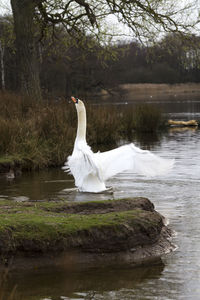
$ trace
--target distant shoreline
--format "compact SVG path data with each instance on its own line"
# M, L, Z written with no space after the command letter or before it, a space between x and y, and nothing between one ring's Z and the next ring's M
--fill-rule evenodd
M106 98L111 96L112 92L115 95L124 99L133 100L141 100L154 98L154 100L165 100L170 98L175 99L178 97L184 100L189 96L193 97L200 100L200 83L188 83L170 84L140 83L129 83L125 84L121 84L110 92L102 89L101 96Z
M143 83L139 84L123 84L119 87L125 90L132 91L139 93L143 93L147 91L151 91L155 93L161 92L165 91L169 93L174 93L174 92L178 93L182 93L191 92L189 93L199 92L200 94L200 83L190 83L170 84L162 84L147 83Z

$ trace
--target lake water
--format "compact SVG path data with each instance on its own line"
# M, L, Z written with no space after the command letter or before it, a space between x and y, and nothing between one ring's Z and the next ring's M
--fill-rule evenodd
M108 181L107 185L113 187L114 193L113 198L142 196L147 197L153 202L157 210L167 218L172 229L176 232L173 241L178 247L176 251L164 257L156 264L134 268L128 265L112 266L84 267L68 269L61 267L47 267L14 271L9 275L7 290L11 290L13 286L17 285L18 299L27 300L38 299L42 300L91 299L117 299L121 300L134 299L153 299L166 300L185 299L196 300L200 299L200 172L200 130L192 128L171 128L161 136L132 141L139 146L148 146L154 153L167 158L175 158L176 164L172 172L166 176L150 179L128 173L121 174ZM0 178L0 193L2 197L6 196L13 201L52 199L66 199L72 201L80 201L109 198L112 196L77 193L73 190L66 192L65 189L74 188L73 178L59 170L50 170L41 172L23 174L14 180L8 181L4 178ZM187 99L183 101L169 101L156 103L173 119L200 119L200 101Z

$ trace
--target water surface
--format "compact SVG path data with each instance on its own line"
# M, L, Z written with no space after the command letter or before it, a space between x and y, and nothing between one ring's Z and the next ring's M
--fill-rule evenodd
M166 176L151 179L129 173L121 174L110 180L106 183L114 188L113 198L117 198L141 196L148 197L155 205L156 209L168 219L170 226L177 233L173 240L178 247L177 251L164 257L158 264L134 268L128 265L118 266L83 267L68 269L61 267L52 267L23 270L13 272L9 277L7 290L11 290L16 283L19 299L23 300L42 299L56 300L61 299L142 299L158 299L162 300L189 299L200 300L200 220L199 216L200 202L200 129L173 128L161 135L157 140L145 139L152 151L160 156L168 158L175 158L176 164L172 172ZM84 201L110 198L111 195L82 194L72 190L67 192L66 189L74 188L73 178L59 169L25 174L11 181L1 178L0 183L1 197L7 197L12 201L21 201L25 200L38 201L44 199L66 199L70 201ZM199 119L200 113L200 104L190 102L185 106L180 103L176 103L176 109L167 112L174 118L189 119ZM135 140L136 144L142 147L145 140Z

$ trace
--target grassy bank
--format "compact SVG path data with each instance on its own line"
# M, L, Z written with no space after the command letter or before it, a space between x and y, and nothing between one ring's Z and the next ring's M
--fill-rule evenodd
M71 153L76 133L77 121L76 111L73 104L63 100L57 102L53 101L38 103L13 94L5 94L0 94L0 135L1 139L0 148L0 164L5 166L15 164L28 169L32 169L62 165L68 155ZM129 107L123 110L118 109L114 107L96 106L86 104L88 122L87 135L87 140L90 145L98 148L99 145L115 145L121 138L126 139L130 138L134 130L139 131L155 131L162 123L162 119L161 112L155 107L151 105L138 105L134 110Z
M127 264L132 266L141 264L154 262L162 255L174 249L169 239L171 235L169 228L164 225L162 216L154 210L153 204L146 198L128 198L130 199L110 200L104 201L67 203L66 201L53 202L19 202L0 200L0 300L23 299L28 299L23 292L26 281L22 276L23 284L15 285L16 281L9 280L8 275L14 273L27 275L28 268L31 273L34 271L36 276L40 274L39 270L44 271L44 267L54 273L54 267L61 267L65 272L65 281L67 276L81 269L81 279L85 270L91 267L95 268L108 266L112 267ZM41 297L46 299L47 294L45 289L44 297L40 294ZM34 295L38 300L38 291Z
M0 300L21 299L22 287L15 286L16 281L9 283L8 275L6 271L20 273L31 269L32 272L41 268L59 266L66 270L65 274L70 274L80 268L100 267L108 265L111 266L122 264L135 265L153 262L168 251L168 252L174 249L169 239L171 235L169 228L164 225L162 216L154 210L153 204L146 198L130 198L126 199L89 202L83 202L69 203L65 201L53 202L20 202L9 201L1 199L0 204Z
M18 253L30 254L45 253L56 253L71 249L77 249L84 252L116 252L128 249L134 246L142 246L155 243L158 239L163 225L162 218L158 213L154 211L153 206L149 200L144 198L131 198L133 199L114 200L69 204L65 202L25 202L21 203L4 200L0 201L0 253L2 262L6 262L7 258Z

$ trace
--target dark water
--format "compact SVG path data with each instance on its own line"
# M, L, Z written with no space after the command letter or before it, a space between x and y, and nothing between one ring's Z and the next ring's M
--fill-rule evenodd
M127 173L118 175L108 182L108 186L113 186L114 192L113 198L118 198L134 196L146 196L155 204L157 210L167 218L171 227L175 230L176 234L173 241L179 247L175 252L164 257L158 264L134 268L130 266L113 266L87 267L67 269L63 267L53 267L14 271L9 276L7 290L11 290L13 286L17 284L18 299L26 300L33 299L49 300L66 299L145 299L158 299L162 300L187 299L200 300L200 220L199 216L200 208L200 130L185 128L173 128L156 139L145 139L152 151L165 158L175 158L176 162L175 168L169 175L153 179L149 179L142 176L138 176ZM0 189L2 197L6 196L13 201L52 199L58 198L73 201L80 201L111 198L109 195L96 195L82 194L69 189L74 187L73 179L60 170L50 170L37 173L26 174L9 182L4 178L0 178ZM200 119L200 102L178 102L174 104L170 102L168 108L166 103L165 112L170 114L170 118L187 119ZM144 144L144 139L134 141L139 146Z

